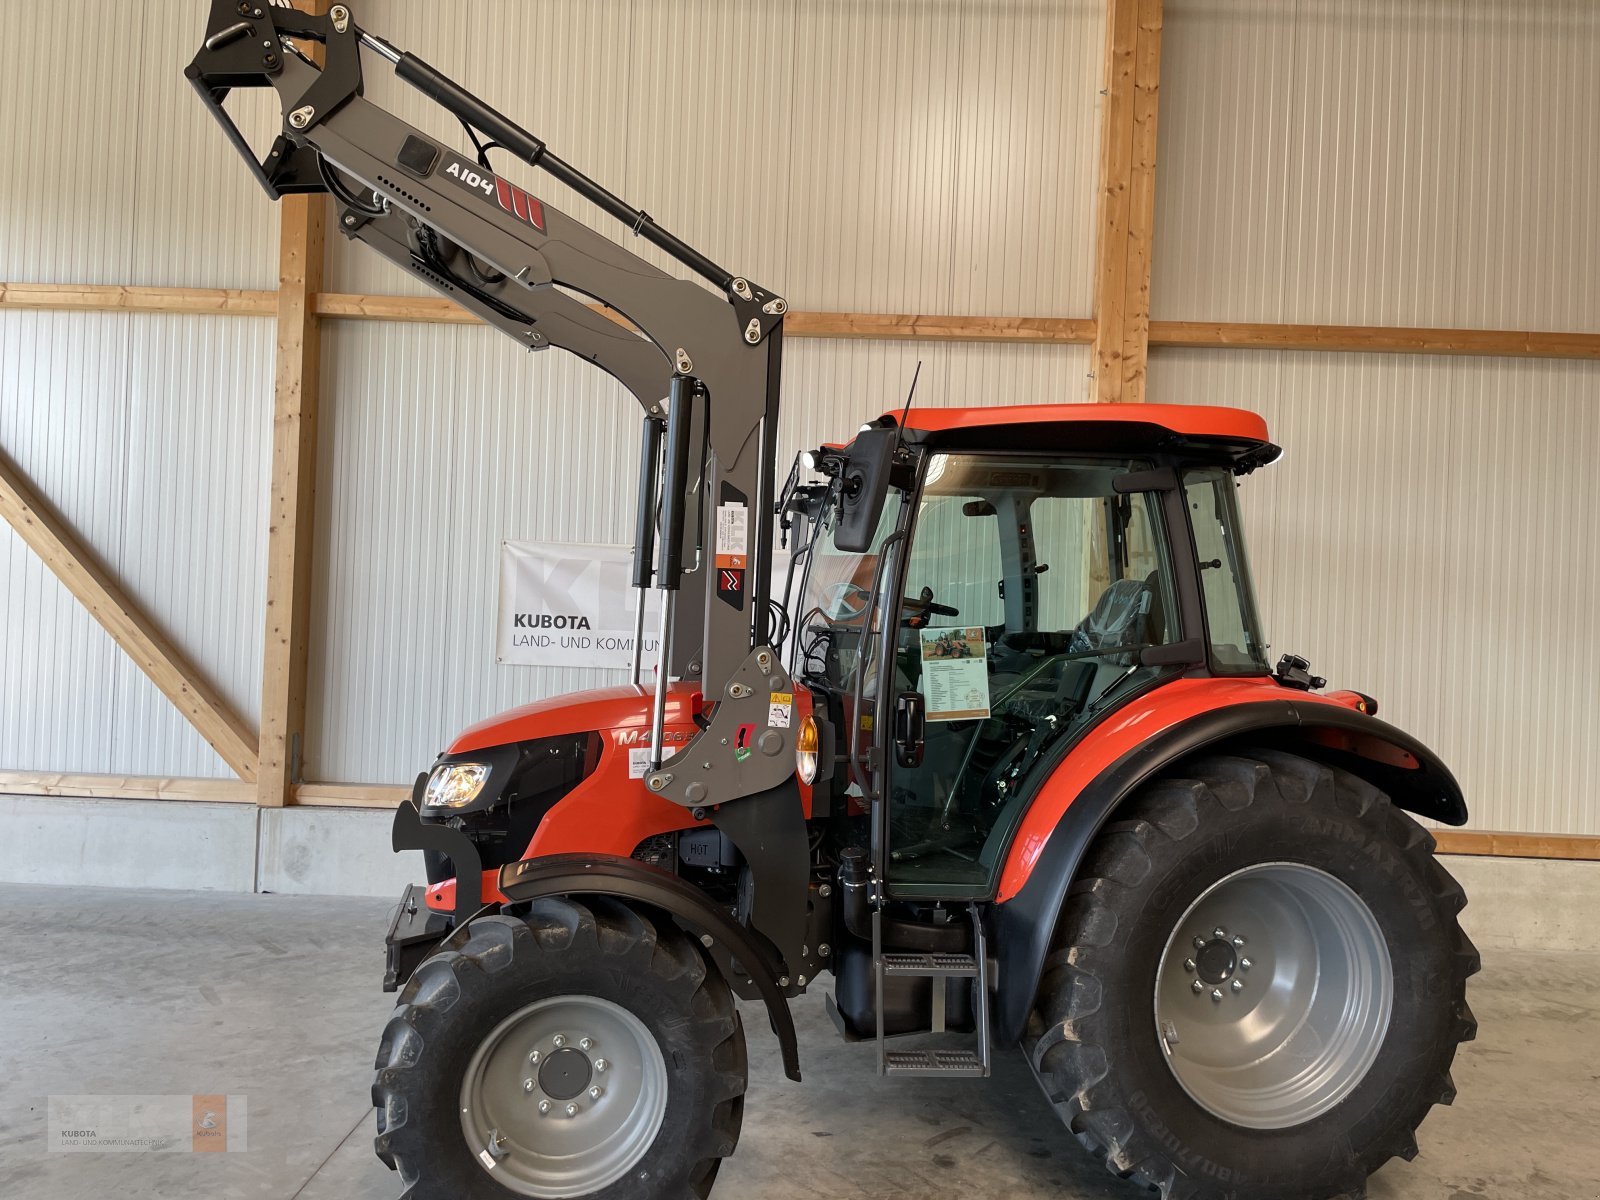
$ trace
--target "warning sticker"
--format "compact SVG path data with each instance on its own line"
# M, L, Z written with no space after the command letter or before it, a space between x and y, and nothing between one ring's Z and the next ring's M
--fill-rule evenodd
M734 568L741 569L747 567L748 545L748 506L741 502L725 502L718 505L715 548L716 564L719 568Z
M632 747L628 748L628 774L630 779L641 779L649 772L651 759L651 746L644 746Z
M791 725L793 698L793 694L789 692L774 692L770 693L768 724L770 728L788 729Z

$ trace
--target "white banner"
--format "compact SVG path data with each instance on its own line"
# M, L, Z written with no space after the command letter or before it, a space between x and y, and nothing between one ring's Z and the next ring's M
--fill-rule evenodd
M632 547L576 543L504 541L502 550L496 642L498 664L631 669L637 592L631 587ZM646 673L653 679L658 643L660 593L652 588L646 595L644 662ZM776 550L773 565L773 596L781 597L790 555Z
M636 594L631 586L632 550L626 546L537 542L503 542L497 630L497 661L501 664L629 669L632 663ZM647 592L644 649L646 667L652 667L657 650L660 593Z

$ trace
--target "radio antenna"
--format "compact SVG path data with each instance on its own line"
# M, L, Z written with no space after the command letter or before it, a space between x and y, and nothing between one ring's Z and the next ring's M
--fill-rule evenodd
M916 389L922 364L919 358L900 420L901 441L904 442L903 434L906 421Z

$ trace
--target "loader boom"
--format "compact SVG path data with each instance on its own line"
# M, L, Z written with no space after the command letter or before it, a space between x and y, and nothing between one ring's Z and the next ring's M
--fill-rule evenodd
M257 0L213 0L205 40L186 75L270 195L329 192L335 197L339 232L361 241L531 351L560 346L616 377L665 430L647 421L641 480L661 482L658 496L641 490L637 530L659 527L657 563L636 562L635 583L663 591L662 656L654 711L652 791L685 807L706 810L744 799L713 818L752 859L796 858L777 833L800 819L793 775L794 731L773 729L760 754L734 757L727 750L755 702L793 687L770 641L774 468L785 300L726 269L549 151L544 142L423 61L358 28L349 5L335 3L325 17ZM677 278L493 172L478 136L559 180L712 285ZM471 158L432 138L363 97L362 48L391 64L398 76L460 119L479 150ZM665 764L661 729L668 674L698 679L711 713L709 726ZM223 106L230 90L272 86L281 98L283 133L260 163ZM770 863L768 895L755 901L755 922L781 946L787 941L778 892L804 886L803 836L798 862ZM321 68L301 51L306 43L325 44ZM579 299L589 297L625 320L622 324ZM661 470L648 460L660 443Z

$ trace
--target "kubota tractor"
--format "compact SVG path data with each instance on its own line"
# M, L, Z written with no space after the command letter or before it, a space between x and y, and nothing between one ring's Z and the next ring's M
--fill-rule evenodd
M530 704L463 732L396 813L394 848L425 851L430 884L408 888L388 933L386 989L401 991L377 1054L377 1151L413 1197L703 1197L740 1136L747 1060L737 996L763 1005L791 1079L801 1078L790 1000L833 976L826 1007L843 1039L869 1043L880 1074L984 1078L993 1050L1020 1047L1069 1131L1112 1170L1173 1199L1306 1200L1360 1196L1372 1170L1417 1151L1413 1133L1433 1104L1451 1101L1450 1062L1475 1027L1463 993L1478 958L1456 922L1465 900L1410 813L1457 825L1467 818L1460 790L1443 764L1357 692L1326 692L1301 658L1269 659L1240 534L1235 482L1278 457L1263 422L1250 412L1179 405L903 408L799 459L780 489L775 465L784 298L724 269L549 152L543 143L419 59L360 29L343 3L321 16L251 1L214 0L205 42L188 75L270 193L332 192L339 227L530 348L568 348L618 378L644 410L634 585L661 591L661 662L647 685L637 636L632 684ZM496 174L487 157L495 147L552 174L712 286L670 276ZM469 159L362 98L363 47L462 120L476 149ZM284 132L259 163L223 109L230 88L266 86L281 94ZM793 550L783 584L768 580L779 539Z

